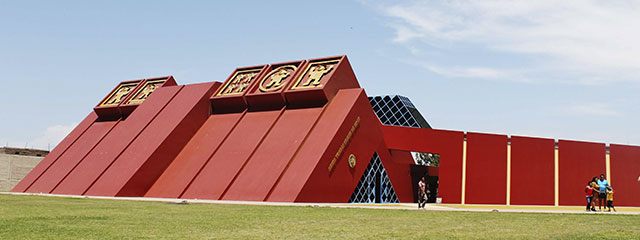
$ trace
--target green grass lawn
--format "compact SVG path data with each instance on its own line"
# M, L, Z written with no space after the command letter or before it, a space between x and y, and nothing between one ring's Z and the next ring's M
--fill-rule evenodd
M119 238L151 238L240 239L351 239L356 238L379 239L428 239L476 238L485 239L563 239L567 238L580 239L635 239L640 239L640 216L617 215L513 213L419 211L371 209L349 209L322 207L294 207L209 204L182 204L47 197L0 195L0 239L31 239L54 238L72 239Z

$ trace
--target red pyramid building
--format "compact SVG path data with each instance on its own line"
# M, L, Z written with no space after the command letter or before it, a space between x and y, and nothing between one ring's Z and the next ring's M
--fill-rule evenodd
M113 196L287 202L414 202L417 177L424 174L425 168L415 167L410 151L436 153L440 158L439 168L429 168L428 174L440 180L431 182L434 194L446 203L548 205L582 205L584 183L593 176L604 172L616 187L616 201L618 205L637 206L640 201L640 188L636 180L640 172L640 147L548 139L430 129L427 123L424 128L389 126L382 123L391 118L403 118L417 109L397 111L398 105L389 106L392 110L374 109L364 90L360 86L346 56L332 57L238 68L223 83L213 82L178 86L172 76L128 81L118 84L70 134L14 188L14 192L44 193L97 196Z

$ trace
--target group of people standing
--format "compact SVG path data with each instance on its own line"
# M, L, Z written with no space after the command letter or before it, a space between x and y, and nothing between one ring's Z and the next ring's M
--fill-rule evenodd
M606 179L604 174L602 174L598 177L595 177L590 180L585 188L586 206L586 211L596 211L595 205L598 205L598 211L602 211L603 205L607 211L616 211L613 202L614 193L613 188Z
M603 206L606 211L616 211L613 201L614 201L614 192L613 188L606 179L604 174L602 174L598 177L593 177L587 184L585 188L586 206L586 211L602 211ZM423 176L418 183L418 208L424 208L428 200L429 191L428 184ZM640 176L637 181L640 182ZM596 210L596 205L598 206L598 210Z

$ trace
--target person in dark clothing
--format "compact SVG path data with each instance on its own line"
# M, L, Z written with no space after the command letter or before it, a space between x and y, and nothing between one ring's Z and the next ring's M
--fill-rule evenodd
M422 177L418 183L418 207L423 209L426 204L427 200L426 184L426 181L424 177Z

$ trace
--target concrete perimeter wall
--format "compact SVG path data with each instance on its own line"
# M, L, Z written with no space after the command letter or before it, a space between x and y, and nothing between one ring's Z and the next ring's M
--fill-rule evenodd
M7 192L11 190L21 179L25 177L27 173L39 163L44 157L32 156L27 156L7 154L0 153L0 192Z

